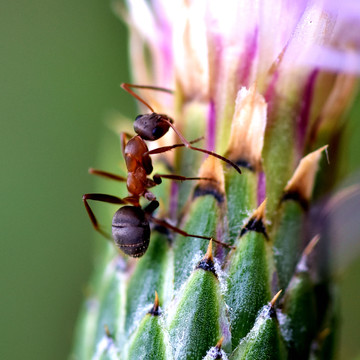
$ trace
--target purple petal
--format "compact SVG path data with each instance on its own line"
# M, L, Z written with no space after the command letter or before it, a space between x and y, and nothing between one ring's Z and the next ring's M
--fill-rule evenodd
M257 196L257 202L259 206L265 199L266 195L266 177L264 172L263 171L259 173L258 181Z
M311 50L312 57L310 56L306 59L307 65L314 67L336 72L343 72L347 73L360 74L360 53L349 50L350 51L344 51L328 47L323 47L314 45Z
M305 140L308 128L309 121L314 89L317 77L319 71L316 69L312 71L305 86L299 115L297 121L297 125L296 138L298 154L300 160L303 154L304 147L305 143Z
M211 100L209 104L208 112L207 133L207 144L206 146L208 150L213 151L214 151L215 147L215 142L216 122L216 116L215 105L213 100Z

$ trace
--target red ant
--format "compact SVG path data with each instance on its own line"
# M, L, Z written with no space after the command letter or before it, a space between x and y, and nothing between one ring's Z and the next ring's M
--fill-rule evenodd
M96 218L87 201L92 200L115 204L132 204L121 208L115 212L112 222L112 235L118 247L126 254L133 257L141 257L146 251L149 244L150 234L149 220L167 228L184 236L212 240L224 246L230 246L210 237L190 234L161 220L155 218L151 215L159 205L154 194L147 190L161 183L163 178L181 181L188 180L211 180L213 179L196 177L190 178L178 175L165 175L155 174L152 180L147 177L153 172L152 161L150 155L162 153L176 148L185 146L191 149L208 154L228 163L241 173L239 167L231 161L211 151L191 146L198 139L189 143L173 125L173 120L166 115L155 113L152 107L130 89L131 87L136 88L164 91L172 94L171 90L156 87L135 85L123 83L121 87L149 108L152 113L137 116L134 123L134 129L137 134L126 143L126 137L132 137L125 133L121 133L122 150L128 173L127 179L117 175L100 170L90 169L90 173L126 183L130 196L123 199L110 195L96 193L83 195L83 202L95 230L107 237L109 237L99 226ZM172 128L181 140L183 144L176 144L162 147L149 151L144 140L151 141L158 140L167 133L170 127ZM144 197L151 202L142 210L139 200Z

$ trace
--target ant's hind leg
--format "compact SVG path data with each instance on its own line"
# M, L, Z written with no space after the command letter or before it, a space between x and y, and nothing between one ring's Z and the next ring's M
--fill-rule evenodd
M164 220L161 220L151 216L151 220L155 223L159 225L169 229L183 236L197 238L207 240L211 240L225 247L234 249L235 247L228 244L222 242L212 237L190 234L181 229L178 228L170 224Z
M145 199L152 202L152 201L156 201L156 196L151 192L147 190L143 193L145 194L143 195Z
M159 206L159 202L156 200L151 201L144 209L144 212L147 214L151 215Z
M123 199L113 196L105 194L93 193L91 194L84 194L82 198L85 207L89 217L95 230L102 234L104 236L109 239L112 239L112 237L100 228L99 224L93 211L88 203L88 200L92 200L97 201L113 204L125 204L128 202Z

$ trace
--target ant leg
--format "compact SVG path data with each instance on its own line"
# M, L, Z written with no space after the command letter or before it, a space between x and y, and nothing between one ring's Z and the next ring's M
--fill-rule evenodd
M199 148L194 147L190 145L190 146L187 147L189 148L196 151L202 152L215 157L227 163L233 167L234 167L236 171L241 175L241 171L239 167L234 163L230 160L218 154L214 153L214 152ZM142 155L150 155L159 154L164 152L169 151L175 148L187 146L184 144L173 144L175 145L160 147L149 151Z
M101 176L110 179L118 181L125 182L127 181L127 178L114 174L104 171L91 168L87 171L91 174Z
M235 163L228 159L214 152L207 150L191 146L191 143L187 141L184 137L175 127L170 121L163 119L162 121L166 122L175 132L181 140L186 147L196 151L202 152L217 158L227 163L233 167L239 174L241 174L241 170L240 169Z
M171 94L175 93L172 90L164 88L152 86L134 85L135 84L123 83L122 82L121 87L122 88L135 98L142 103L154 113L155 112L151 106L143 99L141 97L131 90L131 88L145 89L166 92L170 94Z
M212 237L190 234L170 224L164 220L160 220L152 216L149 218L154 222L161 226L163 226L177 233L186 237L191 237L208 240L211 240L225 247L234 249L235 247L222 242Z
M147 152L143 154L143 156L150 155L158 154L166 152L171 150L175 148L181 147L185 147L185 145L183 144L175 144L173 145L161 147L148 151Z
M153 200L144 208L144 212L148 214L152 214L159 206L159 202L157 200Z
M82 198L83 201L87 212L90 219L95 230L102 234L104 236L109 239L112 239L112 237L101 229L96 218L94 213L88 203L88 200L91 200L103 202L114 204L125 204L128 202L123 199L121 199L117 197L105 194L93 193L91 194L84 194Z
M167 179L180 181L193 180L202 180L215 181L215 182L217 181L211 178L201 177L185 177L180 175L166 174L154 174L153 176L153 180L156 185L158 185L162 183L162 178Z
M204 139L204 136L202 136L200 137L195 139L189 142L191 144L193 144L200 141Z
M172 150L172 149L180 147L184 147L187 146L183 143L179 144L175 144L168 146L161 147L148 151L147 152L143 154L143 156L150 155L158 154L161 153ZM203 136L189 142L191 144L198 142L204 139L204 137Z
M152 201L156 201L156 196L151 192L147 190L146 190L143 195L145 199L152 202ZM152 187L151 185L150 187Z

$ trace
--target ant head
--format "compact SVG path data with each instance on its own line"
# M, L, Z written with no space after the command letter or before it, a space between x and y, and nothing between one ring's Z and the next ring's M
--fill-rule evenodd
M142 139L146 140L153 141L157 140L163 136L168 132L170 126L169 123L173 123L173 120L167 116L162 114L152 113L150 114L140 115L136 117L134 124L134 130Z

